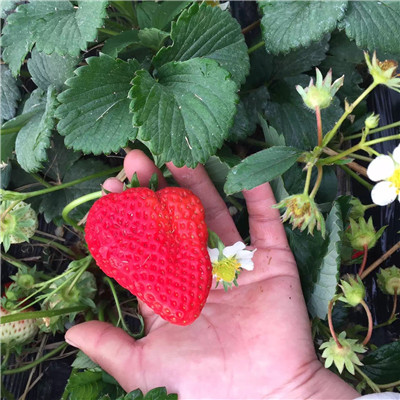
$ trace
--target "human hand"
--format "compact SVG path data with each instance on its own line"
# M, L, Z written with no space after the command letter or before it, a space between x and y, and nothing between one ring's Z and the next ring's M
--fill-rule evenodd
M264 398L349 399L358 397L358 393L333 373L323 368L316 356L310 332L310 325L294 258L288 245L278 210L271 208L275 201L271 188L267 183L244 193L249 215L251 246L258 249L254 255L254 271L243 271L238 278L239 287L226 292L220 289L211 289L207 302L198 319L191 325L182 327L168 323L141 303L141 309L145 322L147 336L137 341L120 329L99 321L92 321L72 327L66 334L66 340L83 351L116 379L127 392L139 388L144 392L156 387L165 386L169 392L178 393L180 399L259 399ZM168 164L171 173L180 185L189 189L199 197L206 209L206 224L228 245L242 240L225 205L202 166L195 169L181 168ZM158 174L160 188L167 185L161 173L141 151L133 150L126 156L124 166L128 179L136 172L142 185L146 185L154 172ZM122 185L112 179L105 182L105 189L116 192L122 191Z

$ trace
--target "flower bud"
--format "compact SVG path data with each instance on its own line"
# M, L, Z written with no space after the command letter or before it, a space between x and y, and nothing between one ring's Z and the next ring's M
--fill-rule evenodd
M358 223L350 217L350 229L346 232L346 236L350 242L353 249L358 250L363 250L365 246L369 249L373 248L378 240L387 226L383 226L378 232L376 232L372 222L372 218L370 217L367 223L364 218L359 218Z
M353 220L357 220L363 217L364 217L365 212L368 207L362 204L360 200L358 198L354 197L353 197L350 202L351 206L352 206L350 210L349 217L353 219Z
M377 276L378 278L378 285L383 292L387 294L394 295L395 293L400 294L400 268L394 266L385 269L381 269Z
M365 288L359 276L355 277L351 275L347 275L344 280L340 280L340 286L343 292L343 296L339 297L339 300L349 304L349 305L354 307L358 305L364 298L366 293Z
M377 127L379 123L380 116L373 113L371 115L366 118L365 123L365 127L369 129L373 129Z
M310 83L308 87L304 89L299 85L296 86L296 89L301 96L306 106L313 110L317 107L321 109L326 108L332 103L333 97L338 90L343 84L344 76L343 76L338 79L332 84L332 70L329 70L324 80L322 79L322 75L319 69L316 67L316 85L311 77Z

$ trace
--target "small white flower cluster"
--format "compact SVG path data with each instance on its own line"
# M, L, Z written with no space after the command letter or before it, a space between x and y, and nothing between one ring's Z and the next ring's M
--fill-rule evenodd
M371 192L371 198L374 203L381 206L385 206L393 202L397 198L400 202L400 145L398 145L391 155L380 155L373 160L369 165L367 169L367 174L369 178L376 183Z

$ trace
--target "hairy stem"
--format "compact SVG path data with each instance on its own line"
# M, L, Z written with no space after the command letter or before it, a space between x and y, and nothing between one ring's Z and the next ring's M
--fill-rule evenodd
M364 244L363 247L363 258L362 263L358 272L358 274L360 277L365 268L368 254L368 245Z
M322 123L320 107L316 105L315 109L317 125L317 126L318 146L322 147Z
M398 292L397 287L394 292L393 299L393 308L391 314L389 318L389 320L391 320L395 317L397 305Z
M332 312L333 306L336 300L336 297L329 302L328 309L328 323L331 334L333 338L336 343L337 347L340 349L343 347L339 341L335 332L333 325L332 316Z
M362 344L365 346L369 341L372 335L373 327L373 322L372 315L367 305L364 300L361 300L360 304L361 304L366 312L368 320L368 329L367 334Z
M60 352L68 346L68 344L64 342L64 343L33 362L23 366L22 367L9 370L1 371L5 375L9 375L23 372L33 368L34 367L38 365L44 361L50 358L56 354Z
M399 249L400 249L400 241L397 242L397 243L378 259L360 275L360 278L363 279L373 271L383 262L387 259Z

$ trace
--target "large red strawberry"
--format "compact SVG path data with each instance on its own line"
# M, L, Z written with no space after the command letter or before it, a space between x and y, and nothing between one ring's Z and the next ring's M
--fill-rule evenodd
M207 249L207 229L204 219L204 209L199 199L187 189L172 187L155 192L147 188L132 188L120 193L111 193L97 200L89 212L85 230L88 247L100 268L109 276L113 278L122 286L142 300L164 319L175 324L184 325L192 323L199 315L206 301L212 283L212 268Z

